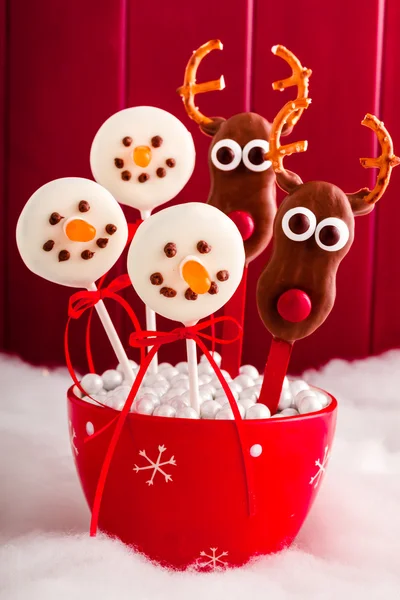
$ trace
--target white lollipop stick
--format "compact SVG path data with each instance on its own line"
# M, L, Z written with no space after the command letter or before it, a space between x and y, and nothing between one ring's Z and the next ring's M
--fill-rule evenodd
M125 381L130 385L133 385L134 381L134 375L127 356L113 323L102 299L95 304L95 308L108 338L116 356L121 366L124 376ZM97 291L97 287L94 282L93 284L87 287L88 291Z
M190 405L199 415L200 407L199 388L198 377L197 354L196 342L192 339L186 339L186 344L188 367L189 383L189 387Z
M145 303L146 317L146 329L149 331L156 331L156 313ZM158 354L155 354L154 358L150 364L148 369L150 373L154 374L158 374ZM140 214L141 214L141 219L144 221L151 216L151 210L142 210ZM147 347L148 353L152 347Z
M145 305L146 313L146 329L149 331L156 331L156 313L147 305ZM156 353L150 364L148 369L150 373L154 374L158 374L158 354ZM150 351L151 347L147 347L147 351Z

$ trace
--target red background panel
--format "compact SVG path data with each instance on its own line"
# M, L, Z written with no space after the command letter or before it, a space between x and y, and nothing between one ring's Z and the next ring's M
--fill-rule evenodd
M7 26L7 9L6 0L1 0L0 3L0 116L0 135L3 141L6 138L6 111L7 107L6 84L6 75ZM5 259L6 253L5 236L7 225L6 192L4 176L5 172L5 144L3 142L0 147L0 227L1 243L0 250L1 254ZM6 277L6 260L0 260L0 347L4 347L4 327L5 315L4 296Z
M109 0L102 2L101 9L95 0L61 2L41 1L39 16L37 5L23 0L12 0L9 4L10 17L8 58L9 68L8 94L7 185L7 254L9 265L6 295L6 348L34 362L58 363L63 360L62 333L70 290L48 282L28 272L18 254L15 242L15 227L19 214L30 195L40 186L52 179L65 176L91 177L88 158L91 142L100 123L111 113L122 107L125 70L123 58L125 50L125 5L123 1ZM80 333L75 339L75 356L78 364L84 364Z
M0 208L6 271L1 270L0 318L6 323L2 347L36 363L63 363L62 333L70 290L49 283L29 273L17 254L14 232L19 213L32 192L50 179L72 175L90 177L89 152L94 133L106 118L123 107L144 104L159 106L175 114L192 131L197 151L197 165L192 179L175 201L206 201L209 187L207 160L209 141L186 115L176 89L182 83L185 65L193 49L216 36L224 42L224 50L211 53L200 66L197 81L206 81L225 74L226 90L198 96L197 101L205 115L226 117L250 109L272 119L284 102L295 95L294 87L280 94L272 91L271 83L290 74L287 65L269 51L277 42L288 46L313 73L309 90L313 102L288 140L309 139L308 153L287 158L287 167L296 171L305 180L326 179L351 192L370 183L374 173L364 171L357 162L360 156L372 156L376 149L373 135L359 124L365 113L376 111L384 120L400 153L400 128L395 117L398 100L394 84L398 71L400 9L396 0L362 0L327 2L311 0L305 4L292 0L277 4L269 0L203 1L201 9L181 0L172 3L105 0L100 4L91 0L64 3L42 0L39 7L25 0L0 0L2 32L0 47L0 77L7 82L0 95L3 142L0 154L0 169L4 175ZM395 171L389 191L373 215L357 218L355 244L339 270L337 303L330 317L317 333L296 345L292 362L293 372L322 363L335 356L353 358L400 344L400 326L390 317L399 304L400 286L393 275L399 262L394 227L397 196L400 190L400 173ZM263 366L270 339L257 314L254 292L256 281L268 258L268 251L250 265L243 360ZM99 325L94 332L100 370L108 364L112 355ZM74 324L74 356L77 365L84 367L82 344L84 323ZM129 330L128 322L118 309L109 307L126 343ZM182 359L185 344L179 349L165 349L161 359ZM132 289L127 295L142 318L144 312ZM139 216L132 210L126 212L130 222ZM117 274L126 269L121 261L113 272ZM160 318L160 328L172 326Z

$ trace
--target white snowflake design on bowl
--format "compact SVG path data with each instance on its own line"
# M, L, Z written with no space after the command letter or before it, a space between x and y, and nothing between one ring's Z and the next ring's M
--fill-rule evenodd
M324 456L321 463L320 459L315 460L315 466L319 467L315 475L311 477L309 484L314 486L316 489L321 480L322 476L326 469L327 463L330 457L329 447L327 446L326 445L324 452Z
M219 551L217 547L211 548L211 546L209 550L212 554L207 554L207 552L203 551L200 552L200 558L197 559L197 568L210 568L215 571L216 570L221 570L228 566L228 562L222 559L228 555L228 551L224 551L217 555Z
M135 464L134 468L133 470L137 473L140 471L147 470L151 469L153 472L150 479L145 482L150 486L154 484L154 479L158 471L164 477L166 482L172 481L172 476L166 473L161 467L168 465L176 466L176 461L173 455L168 461L161 462L162 456L166 449L166 447L161 444L158 448L159 454L155 462L147 456L146 451L144 450L139 451L139 455L143 457L147 460L149 464L141 467Z

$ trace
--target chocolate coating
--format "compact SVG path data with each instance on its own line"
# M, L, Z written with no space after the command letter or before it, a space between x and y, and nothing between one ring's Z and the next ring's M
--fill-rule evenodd
M271 258L259 279L257 287L257 303L260 316L266 327L274 337L291 342L304 338L313 333L325 320L333 308L336 292L336 274L340 263L351 247L354 237L354 217L350 203L345 193L334 185L324 182L309 182L299 186L287 196L278 209L274 223L274 244ZM289 209L300 206L305 207L313 211L318 225L324 218L335 217L345 222L349 231L349 239L342 249L330 252L318 247L314 233L309 239L300 242L289 239L282 230L282 218ZM278 300L283 293L292 289L299 289L308 295L312 304L310 315L302 321L295 323L284 320L277 311Z
M275 176L271 167L263 171L258 172L250 170L241 161L237 168L229 171L222 171L215 166L211 159L211 152L214 145L222 139L231 139L237 142L243 149L247 143L255 139L263 139L268 141L272 125L260 115L253 113L242 113L232 117L226 121L216 120L216 131L210 148L209 163L211 178L211 188L208 203L218 208L226 214L236 211L244 211L249 213L254 221L255 226L253 234L244 243L247 263L257 257L268 245L271 239L273 222L276 211L276 199ZM248 154L252 153L252 163L260 164L260 150L255 148ZM226 156L221 162L228 160L228 150L223 149Z

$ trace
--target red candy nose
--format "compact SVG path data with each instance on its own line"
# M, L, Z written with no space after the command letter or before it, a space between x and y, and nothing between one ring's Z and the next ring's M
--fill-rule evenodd
M238 228L243 240L245 241L249 239L253 233L255 228L254 221L251 215L247 212L238 210L230 213L228 215Z
M277 309L281 317L287 321L294 323L300 322L306 319L310 314L312 306L309 296L304 292L298 289L292 289L285 292L278 298Z

